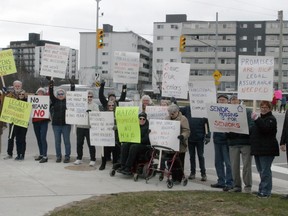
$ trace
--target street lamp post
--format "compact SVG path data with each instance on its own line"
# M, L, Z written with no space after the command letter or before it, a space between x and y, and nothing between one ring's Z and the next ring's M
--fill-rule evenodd
M279 40L279 51L278 68L278 90L282 90L283 86L282 88L282 75L283 77L282 70L282 58L283 42L283 11L278 11L278 18L280 26L278 27L280 27Z

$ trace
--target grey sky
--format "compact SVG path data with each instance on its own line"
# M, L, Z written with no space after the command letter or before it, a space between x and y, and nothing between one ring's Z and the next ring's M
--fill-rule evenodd
M216 12L218 12L219 21L224 20L276 20L278 11L283 9L284 17L287 21L288 11L284 11L287 4L287 0L219 0L143 0L100 0L100 12L105 14L99 18L99 27L103 24L109 24L113 25L115 31L132 31L152 41L153 27L153 22L165 22L165 18L166 14L187 14L187 20L215 20ZM58 41L64 46L68 46L72 48L79 49L79 43L80 39L79 32L91 31L95 31L96 21L96 0L9 0L1 4L0 25L0 32L1 38L0 43L0 47L6 47L12 41L27 40L29 32L42 33L42 39L47 40ZM62 26L60 27L51 27L53 26Z

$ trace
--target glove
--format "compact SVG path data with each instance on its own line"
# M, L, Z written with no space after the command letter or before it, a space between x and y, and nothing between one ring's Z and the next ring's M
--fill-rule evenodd
M7 93L7 87L3 86L2 88L2 92L5 93Z
M91 110L86 110L87 113L91 112Z
M49 82L49 87L53 87L54 86L54 82L55 81L51 80Z
M254 113L251 113L251 117L254 121L257 120L259 116L258 115L256 112L252 112Z
M184 139L184 136L183 135L179 135L177 138L181 141L185 140Z
M102 80L100 85L102 86L100 87L104 87L105 85L105 80Z
M122 87L122 89L127 89L127 85L125 83Z
M114 132L115 131L117 130L117 126L115 124L113 127Z
M204 142L205 145L209 143L210 141L210 137L206 136L205 135Z

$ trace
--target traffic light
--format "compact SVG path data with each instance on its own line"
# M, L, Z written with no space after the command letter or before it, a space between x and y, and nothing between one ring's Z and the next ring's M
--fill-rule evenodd
M102 49L104 46L103 37L104 39L104 33L103 29L97 29L97 47L98 49Z
M180 37L179 46L179 51L181 52L185 52L186 44L186 39L185 35L181 35Z

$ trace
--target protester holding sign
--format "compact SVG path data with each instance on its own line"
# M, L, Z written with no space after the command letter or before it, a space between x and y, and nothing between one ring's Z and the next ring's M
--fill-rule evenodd
M251 130L250 140L251 146L251 155L254 155L256 167L259 173L260 177L260 182L257 196L260 198L267 198L271 196L272 186L272 173L271 169L272 163L275 157L275 156L279 156L279 149L278 142L276 138L277 130L277 123L276 119L272 113L272 104L267 101L260 101L260 116L255 112L252 113L251 116L255 123Z
M18 80L15 80L13 83L13 90L9 92L8 93L6 87L3 87L3 92L5 95L5 97L9 97L11 98L18 99L18 95L19 93L22 89L22 82ZM9 124L8 142L7 151L7 156L3 159L12 159L13 157L13 152L14 144L15 134L14 129L12 132L12 124Z
M218 179L216 184L211 184L211 187L216 188L221 188L225 191L227 191L233 188L233 182L231 166L229 154L229 149L226 134L221 132L214 132L213 135L214 146L215 158L215 167ZM222 94L217 97L217 102L221 104L228 104L228 97L229 96ZM225 171L224 165L225 164L226 169Z
M142 112L145 112L146 108L146 106L153 106L153 104L152 100L149 95L143 95L140 101L140 110L142 110Z
M188 178L192 180L195 179L196 169L196 150L197 152L198 158L201 175L201 181L205 181L207 180L205 164L204 151L204 144L208 144L210 142L210 138L211 134L209 130L208 119L206 118L200 118L192 117L191 110L190 106L185 106L187 107L180 108L181 113L188 119L190 130L190 135L188 139L188 147L190 158L190 170L191 172Z
M17 153L17 157L15 157L15 160L21 161L24 160L25 156L26 146L26 136L28 128L23 127L16 125L14 125L14 130L16 141ZM27 101L26 95L24 90L21 90L18 95L18 100Z
M39 161L39 163L44 163L48 162L47 151L47 141L46 136L47 138L48 124L51 118L45 118L33 117L32 119L33 127L37 141L38 146L39 150L39 155L36 159L35 157L35 161ZM46 94L46 90L44 88L40 88L36 91L36 95L38 95L42 96Z
M89 150L90 157L90 161L89 166L95 166L96 156L96 150L95 146L92 146L90 142L90 125L77 125L76 135L77 139L77 158L75 162L73 163L76 165L82 164L83 151L84 139L86 138L87 143ZM94 96L92 91L88 91L88 109L87 111L89 116L89 112L92 111L99 111L99 108L97 104L93 103L93 98Z
M125 101L126 97L127 90L127 86L125 85L122 86L122 90L121 95L119 99L120 100L116 100L116 96L114 92L109 92L108 94L108 98L107 100L104 94L104 92L105 82L103 81L102 80L101 85L99 91L99 99L103 107L103 110L107 110L108 107L107 106L109 100L116 101L117 104L117 106L119 101Z
M56 95L55 97L54 92L54 81L50 79L49 87L49 91L51 103L52 129L53 127L54 136L55 140L56 158L56 162L59 163L62 161L61 144L61 135L63 135L63 137L65 148L65 158L63 162L65 163L69 163L70 161L71 147L70 139L71 125L66 124L65 120L66 104L66 98L65 93L66 93L64 89L57 89L55 93ZM75 91L75 87L74 83L71 83L71 91Z
M179 107L175 104L170 104L172 105L168 106L168 110L169 116L166 117L166 120L179 121L180 121L180 133L177 138L178 138L180 143L179 152L179 159L174 162L172 170L172 180L175 182L181 182L184 175L184 168L185 154L187 150L188 143L188 139L190 135L190 130L189 123L187 119L180 111ZM174 155L174 154L169 155L168 151L167 153L166 151L166 157L170 157Z
M228 191L233 192L242 192L242 183L240 173L241 170L240 165L240 156L242 156L242 161L243 165L242 172L242 177L244 184L244 191L247 193L251 193L252 181L252 168L251 163L252 159L251 154L251 146L249 140L249 134L244 134L229 132L231 133L227 133L228 142L229 148L229 153L231 164L232 172L234 183L234 187ZM250 116L252 112L250 109L246 109L247 116L247 120L249 129L253 126L253 122ZM230 99L230 104L236 104L234 105L240 104L240 102L236 95L232 95Z
M144 154L150 148L149 131L149 122L147 119L147 114L143 112L142 112L137 116L139 117L139 121L141 134L141 139L140 143L122 143L121 152L121 167L117 170L120 172L127 175L131 175L132 173L132 168L135 163L136 159L139 158L139 154Z

